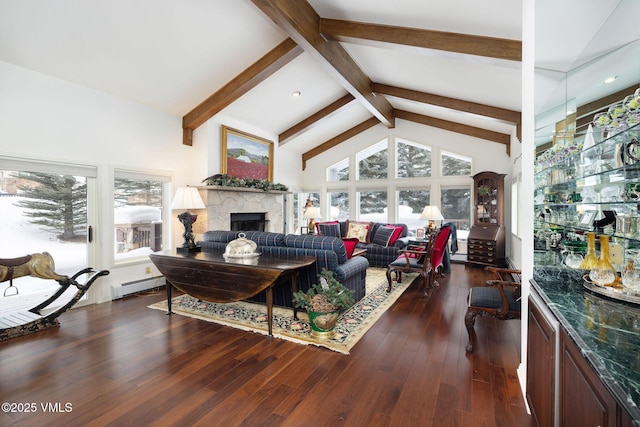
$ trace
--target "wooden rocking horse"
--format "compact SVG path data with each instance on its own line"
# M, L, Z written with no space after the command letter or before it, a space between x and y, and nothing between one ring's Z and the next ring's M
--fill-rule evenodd
M0 259L0 283L7 281L11 282L4 292L5 297L18 294L18 290L13 284L13 279L25 276L30 276L48 280L56 280L60 286L52 296L36 306L28 310L15 312L0 316L0 341L1 341L46 329L59 325L58 317L78 302L96 279L109 274L108 270L95 270L91 268L85 268L71 277L57 274L52 256L48 252L44 252L11 259ZM58 299L71 285L75 286L78 290L69 302L45 315L40 312ZM85 283L79 283L75 280L84 273L89 275Z

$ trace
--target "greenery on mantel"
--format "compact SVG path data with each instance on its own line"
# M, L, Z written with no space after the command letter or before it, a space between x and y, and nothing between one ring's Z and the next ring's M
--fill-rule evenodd
M226 174L215 174L201 181L207 185L211 185L229 187L249 188L262 190L266 192L271 191L288 191L288 187L279 183L273 183L267 180L261 179L245 179L236 177Z

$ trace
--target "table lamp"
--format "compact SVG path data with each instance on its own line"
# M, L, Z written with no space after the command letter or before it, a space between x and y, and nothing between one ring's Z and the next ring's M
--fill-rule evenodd
M188 211L191 209L204 209L205 207L204 203L198 192L196 187L179 187L172 202L171 209L174 210L184 210L186 211L178 215L178 219L183 225L185 229L183 234L184 242L182 246L177 248L177 252L198 252L202 249L195 244L192 228L193 223L197 220L197 215L193 214Z
M430 205L425 207L420 217L421 220L428 220L429 222L426 228L431 232L436 231L435 220L445 220L441 213L438 207L433 205Z
M319 207L309 206L304 212L303 218L310 220L308 222L308 230L309 234L313 234L314 231L315 219L322 219L321 212Z

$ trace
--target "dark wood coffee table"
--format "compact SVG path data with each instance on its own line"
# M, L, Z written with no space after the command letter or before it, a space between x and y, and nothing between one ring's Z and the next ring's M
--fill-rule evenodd
M174 249L151 254L150 259L167 280L166 288L168 308L167 314L171 314L171 293L172 287L201 300L219 303L227 303L246 299L266 290L268 325L268 334L272 336L273 294L272 289L275 283L282 280L291 279L293 293L299 289L299 270L312 265L316 262L316 258L308 256L282 256L278 257L266 255L248 258L224 258L222 252L205 251L190 253L177 253ZM297 318L297 311L294 307L294 318Z

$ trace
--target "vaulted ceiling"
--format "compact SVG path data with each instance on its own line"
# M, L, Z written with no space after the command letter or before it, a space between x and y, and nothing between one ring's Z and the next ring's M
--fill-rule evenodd
M304 161L372 126L394 127L398 120L407 120L491 141L509 146L509 136L520 124L521 86L521 3L513 0L459 0L453 4L434 0L214 0L148 0L99 2L94 0L31 0L4 0L0 5L0 60L158 108L183 118L184 137L182 143L190 144L192 132L217 113L277 135L280 146L301 154Z

